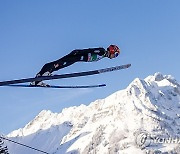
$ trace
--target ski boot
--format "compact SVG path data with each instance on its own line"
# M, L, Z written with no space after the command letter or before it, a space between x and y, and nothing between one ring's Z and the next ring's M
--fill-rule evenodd
M43 87L50 87L50 85L41 81L32 81L30 84L30 86L34 86ZM49 72L45 72L42 76L51 76L53 75ZM41 77L41 75L39 74L37 74L36 77Z
M41 81L34 81L30 83L30 86L34 86L37 87L35 86L40 87L50 87L50 85Z

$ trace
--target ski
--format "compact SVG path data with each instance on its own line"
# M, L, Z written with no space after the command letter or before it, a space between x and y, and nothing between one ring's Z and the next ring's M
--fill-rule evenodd
M4 81L0 82L0 86L3 86L13 84L24 83L28 82L37 81L50 80L57 79L70 78L75 77L86 76L98 74L109 72L115 71L128 68L132 65L130 64L125 64L127 65L122 65L113 67L105 68L106 69L101 69L90 71L82 72L74 73L64 74L58 75L48 76L44 76L32 78L27 78L15 80Z
M92 85L86 85L72 86L58 86L54 85L44 86L36 86L21 84L14 84L10 85L6 85L6 86L13 87L17 87L32 88L48 88L63 89L69 89L74 88L72 89L81 88L95 88L102 87L106 86L106 84Z

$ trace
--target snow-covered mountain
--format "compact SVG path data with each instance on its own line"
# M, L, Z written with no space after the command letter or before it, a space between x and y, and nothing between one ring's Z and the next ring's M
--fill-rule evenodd
M138 154L148 152L165 152L180 153L180 140L177 138L180 137L180 85L173 77L157 73L144 79L136 78L128 87L113 94L104 99L98 100L87 106L83 105L76 107L65 108L61 113L53 113L50 111L43 110L30 122L24 127L10 133L8 137L13 140L36 148L52 154L77 153L88 154L86 153L95 154L103 154L128 153L137 152ZM39 152L8 142L8 146L10 154L38 154Z

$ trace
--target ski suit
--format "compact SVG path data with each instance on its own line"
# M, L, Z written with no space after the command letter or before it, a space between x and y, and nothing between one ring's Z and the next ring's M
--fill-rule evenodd
M103 48L90 48L86 49L77 49L72 51L72 52L65 56L57 60L46 64L42 67L41 71L36 75L41 76L46 72L47 72L51 73L58 70L71 65L77 62L90 62L97 61L105 57L107 57L107 51Z

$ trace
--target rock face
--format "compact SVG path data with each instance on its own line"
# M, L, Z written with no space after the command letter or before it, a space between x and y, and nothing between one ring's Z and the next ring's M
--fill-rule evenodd
M180 141L178 137L180 137L180 85L173 77L164 75L160 73L155 73L155 74L144 79L136 78L126 89L118 91L104 99L98 100L87 106L83 105L76 107L65 108L61 113L54 113L44 110L23 128L14 131L8 135L8 137L18 142L40 149L49 153L59 154L68 153L81 153L85 154L89 153L96 154L130 153L135 152L140 153L149 152L165 152L180 153ZM18 145L10 143L8 143L9 152L13 154L36 153L36 152Z

